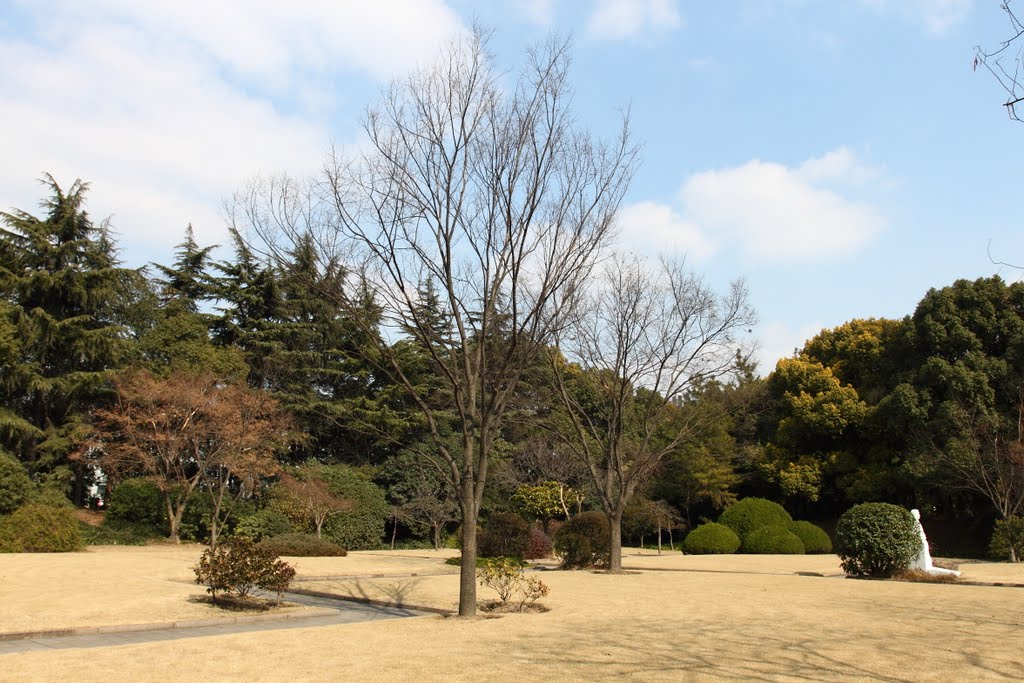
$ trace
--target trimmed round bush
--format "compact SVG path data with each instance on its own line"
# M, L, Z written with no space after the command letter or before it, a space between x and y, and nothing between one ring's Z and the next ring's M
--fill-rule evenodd
M313 534L287 533L263 539L258 545L279 556L306 557L321 557L344 556L348 553L343 547L324 538L319 538Z
M689 532L683 541L683 552L687 554L728 554L735 553L741 545L740 539L732 529L722 524L711 522L700 525Z
M824 554L832 552L832 542L828 535L824 530L810 522L804 521L795 521L789 526L789 530L801 540L807 554Z
M785 526L776 524L760 527L753 530L743 539L741 548L744 553L755 554L805 554L805 548L801 540Z
M848 574L861 576L888 577L907 568L921 550L921 543L914 518L906 508L886 503L864 503L848 509L839 519L835 533L835 550L840 557L843 570Z
M0 544L6 552L70 552L80 550L84 545L78 521L71 510L64 508L56 508L35 503L27 503L4 520L3 540Z
M781 505L763 498L749 497L741 500L726 508L720 516L718 522L731 528L742 541L748 534L757 529L765 526L778 525L787 526L793 521L790 515Z
M21 463L12 455L0 449L0 514L11 514L32 497L35 487Z
M507 512L491 515L483 526L482 530L478 537L478 557L523 557L529 541L529 525L519 514Z
M553 552L553 544L551 540L538 525L532 525L529 530L529 536L527 544L523 554L523 559L544 559L552 556Z
M352 550L379 549L384 534L386 521L389 515L389 509L383 490L357 469L346 465L331 465L320 467L320 475L327 484L332 494L352 503L352 509L332 514L322 529L323 536L343 547Z
M610 529L606 516L600 511L587 511L579 514L569 519L558 531L553 539L555 552L562 558L562 567L568 569L607 565L609 560Z
M264 539L292 532L292 525L287 516L280 512L268 509L264 509L252 514L240 518L234 528L234 534L248 537L257 542Z
M108 519L163 530L166 526L166 507L163 495L159 488L152 480L144 478L130 478L120 482L112 490L108 506Z

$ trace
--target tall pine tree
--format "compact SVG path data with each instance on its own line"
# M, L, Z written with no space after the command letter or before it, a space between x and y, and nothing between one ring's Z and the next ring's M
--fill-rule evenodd
M65 192L49 174L43 180L52 195L42 203L45 219L20 210L0 214L0 297L3 301L0 346L9 357L0 382L2 401L0 440L38 477L54 477L64 483L75 483L76 499L82 496L86 474L83 467L70 463L68 458L83 433L83 421L87 412L108 394L110 374L129 359L130 342L119 320L139 272L120 267L106 223L95 225L83 208L88 185L78 180Z

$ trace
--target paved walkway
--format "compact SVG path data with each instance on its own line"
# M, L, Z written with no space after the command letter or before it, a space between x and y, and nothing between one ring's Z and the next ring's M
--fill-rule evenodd
M93 634L40 637L34 637L0 642L0 654L59 649L100 647L173 640L260 631L327 626L375 620L428 615L428 613L409 609L386 607L320 596L303 595L285 592L285 599L290 602L332 610L335 614L306 617L294 617L286 619L228 623L184 628L166 628Z

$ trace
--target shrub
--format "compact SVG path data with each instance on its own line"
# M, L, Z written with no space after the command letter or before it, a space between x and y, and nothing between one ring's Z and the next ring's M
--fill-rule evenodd
M526 547L523 553L523 559L541 559L551 557L553 550L553 545L551 540L538 525L534 525L529 528L529 535Z
M35 487L21 463L12 455L0 449L0 515L12 513L32 497Z
M383 490L371 481L357 469L346 465L320 466L320 474L329 487L331 493L352 503L352 509L341 511L331 516L323 526L323 536L345 548L354 550L379 548L384 535L385 523L390 513Z
M562 558L562 567L568 569L607 565L609 558L610 527L604 513L597 511L589 511L577 515L569 519L557 532L554 539L554 549Z
M518 601L515 605L516 611L522 611L527 605L531 605L538 599L549 594L549 588L537 578L525 576L521 563L506 557L487 560L484 564L478 563L477 577L481 584L493 589L498 593L501 605L506 605L514 595L518 595Z
M245 537L229 537L215 547L206 549L194 570L197 584L205 585L215 601L219 592L229 592L244 600L250 597L257 588L276 592L279 602L281 595L295 576L295 569L281 560L270 550L257 544Z
M823 554L832 552L832 543L827 533L819 527L807 521L795 521L789 526L789 530L801 540L807 554Z
M478 556L483 557L523 557L529 541L529 525L521 516L515 513L499 513L490 516L478 537Z
M163 494L159 488L152 480L144 478L131 478L122 481L114 487L111 493L108 508L108 519L120 521L161 530L166 529L166 507Z
M299 557L320 557L343 556L347 555L345 548L324 538L319 538L313 534L293 533L288 533L265 538L259 542L260 546L271 551L276 555Z
M71 510L62 508L55 508L35 503L26 503L3 521L4 529L0 534L0 548L5 552L68 552L80 550L84 545L78 521Z
M120 545L139 546L144 545L157 534L150 528L106 519L100 526L93 526L80 521L80 529L84 543L88 546L97 545Z
M741 542L739 538L731 528L722 524L712 522L700 525L691 531L684 540L683 551L688 554L729 554L734 553L739 549Z
M899 506L885 503L864 503L850 508L840 518L835 531L836 540L835 549L841 560L842 567L847 574L888 577L906 568L921 550L921 543L915 520L909 511Z
M1000 520L996 521L991 540L989 550L991 557L1003 560L1011 559L1011 548L1013 552L1012 557L1019 561L1024 557L1024 516L1012 516L1007 520Z
M727 508L721 515L718 522L731 528L742 541L749 533L764 526L779 525L787 526L792 522L792 518L781 505L762 498L750 497L741 500Z
M805 548L801 540L784 525L775 525L763 526L753 530L743 539L741 547L744 553L757 554L805 554Z
M293 530L291 523L287 516L280 512L269 509L265 509L240 518L234 528L235 535L246 536L257 542L267 538L289 533Z

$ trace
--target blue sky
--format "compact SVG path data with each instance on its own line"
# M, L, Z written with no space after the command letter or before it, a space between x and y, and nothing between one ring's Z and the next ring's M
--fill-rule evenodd
M282 171L303 175L315 171L328 145L358 146L360 115L388 80L429 59L450 35L476 22L496 29L492 44L501 64L514 71L526 46L552 32L573 35L576 108L580 123L599 133L614 129L618 109L629 107L635 134L643 143L642 164L622 209L622 246L639 251L684 250L691 266L719 285L745 277L758 313L762 372L819 330L859 317L908 315L927 289L998 272L1012 280L1020 273L989 261L988 242L996 259L1024 263L1024 234L1017 200L1024 125L1007 120L998 84L987 73L971 71L974 45L993 46L1009 32L998 0L529 0L477 3L466 0L182 1L98 0L0 1L0 206L34 210L42 194L37 178L46 170L66 185L78 177L92 182L90 208L95 218L111 217L127 265L168 260L190 221L201 244L225 242L222 201L254 174Z

